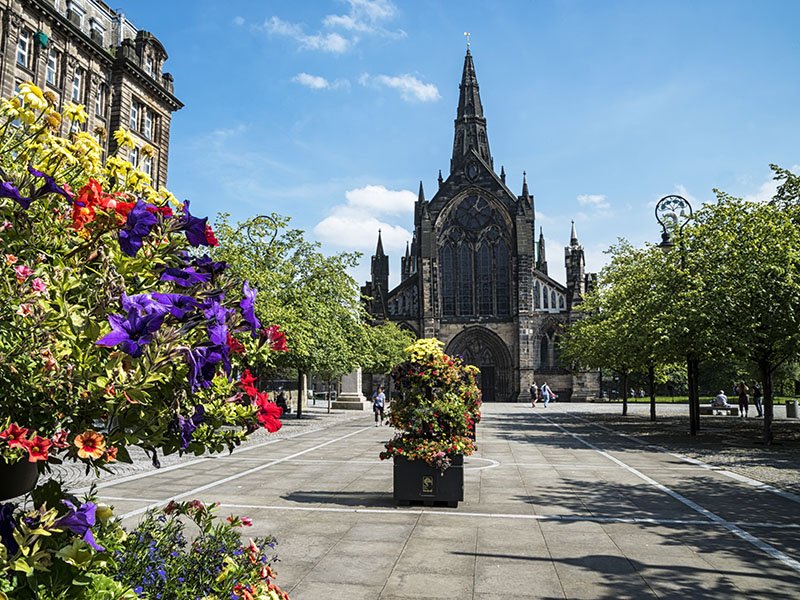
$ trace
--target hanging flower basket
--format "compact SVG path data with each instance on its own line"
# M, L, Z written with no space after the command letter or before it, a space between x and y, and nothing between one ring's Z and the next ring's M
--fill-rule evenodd
M39 476L39 472L36 463L23 460L9 464L4 459L0 458L0 500L6 500L20 496L28 492L34 488Z

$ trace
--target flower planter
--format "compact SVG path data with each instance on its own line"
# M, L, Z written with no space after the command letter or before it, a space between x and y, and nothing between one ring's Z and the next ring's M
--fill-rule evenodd
M39 475L37 464L24 460L11 464L7 464L4 460L0 459L0 500L7 500L25 494L34 488L38 479Z
M394 456L394 500L401 505L408 505L412 503L421 503L426 505L443 504L449 507L456 507L459 501L463 501L464 480L463 469L463 455L459 454L452 457L452 465L443 472L421 460L408 460L401 456Z

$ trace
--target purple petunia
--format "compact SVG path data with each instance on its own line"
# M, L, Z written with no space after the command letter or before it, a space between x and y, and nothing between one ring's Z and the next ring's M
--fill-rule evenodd
M139 199L134 207L128 215L125 225L119 232L119 241L121 249L129 256L134 257L140 248L142 247L143 239L149 235L151 230L158 220L156 216L148 211L148 204Z
M189 364L189 381L194 392L199 388L209 388L216 373L218 365L221 363L226 374L230 374L231 368L227 345L224 344L219 346L201 346L194 348L188 353L187 360Z
M146 345L152 340L152 336L161 326L165 316L165 312L155 312L143 315L138 314L138 310L129 310L126 317L118 314L109 315L108 320L112 327L112 331L104 336L96 342L97 345L109 347L121 344L123 351L135 358L141 356Z
M0 504L0 542L6 547L8 556L13 556L20 548L13 535L16 525L14 518L14 512L15 506L10 503Z
M193 416L189 418L182 415L177 415L175 422L175 427L181 438L181 450L185 450L191 442L193 432L196 430L197 426L205 420L205 408L201 405L196 405Z
M55 179L51 176L37 170L30 166L28 166L28 172L38 178L44 178L45 182L34 192L32 199L34 200L43 196L43 195L53 193L61 195L69 201L72 202L73 198L72 195L63 188L55 183Z
M241 307L243 317L247 323L251 326L252 335L255 336L257 331L261 328L261 324L255 313L255 302L257 294L257 290L249 287L249 282L245 280L243 287L243 293L244 297L240 302L240 309Z
M190 287L196 284L208 282L211 278L210 274L197 272L193 267L187 267L183 269L172 267L165 269L160 278L163 281L172 281L183 287Z
M184 318L191 311L199 306L198 300L190 296L180 294L158 293L153 293L152 298L175 318L180 319Z
M121 306L126 313L135 310L140 316L157 313L165 314L169 310L149 295L145 293L127 296L123 291L121 301Z
M68 500L62 500L62 503L70 509L69 513L55 521L55 525L67 528L74 533L81 536L84 541L93 548L98 551L104 551L104 548L96 543L91 527L95 526L96 518L96 512L97 506L92 502L86 502L78 508Z
M184 231L188 242L194 247L201 246L210 246L206 236L206 232L208 217L202 219L192 216L189 211L189 201L185 200L183 207L183 217L178 227L177 231Z
M9 198L15 200L22 208L27 210L32 202L31 198L22 196L18 188L10 182L2 182L0 185L0 198Z
M226 344L227 340L228 328L226 322L227 312L224 306L216 299L212 299L204 304L204 316L209 320L208 325L208 332L211 343L216 346L221 346Z
M211 274L213 276L226 270L228 266L225 261L213 261L208 255L204 255L193 260L192 264L198 272Z

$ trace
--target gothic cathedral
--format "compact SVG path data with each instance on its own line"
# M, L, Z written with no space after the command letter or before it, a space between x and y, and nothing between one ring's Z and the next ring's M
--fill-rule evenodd
M524 173L521 195L517 196L507 187L504 169L495 173L472 55L468 47L464 61L449 176L445 180L439 172L437 193L427 201L421 183L415 208L413 241L401 261L401 283L389 291L389 269L379 232L376 253L371 260L371 280L361 289L371 315L378 320L386 319L412 331L419 337L436 337L445 343L445 351L479 367L483 401L527 401L529 385L535 380L540 387L545 381L563 400L585 400L598 395L599 379L597 372L573 372L559 361L558 337L561 326L578 317L572 311L596 276L584 272L584 249L579 245L573 222L570 244L565 250L566 287L549 277L542 229L536 243L534 205Z

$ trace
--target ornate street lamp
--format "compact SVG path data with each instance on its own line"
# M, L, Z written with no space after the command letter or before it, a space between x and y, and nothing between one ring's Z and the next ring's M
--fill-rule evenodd
M691 218L693 213L691 205L687 199L677 195L669 195L660 199L656 205L655 210L656 219L662 228L662 240L658 247L665 251L669 251L674 245L672 238L676 230L678 234L681 270L685 272L686 250L681 235L684 228ZM687 359L687 369L690 425L690 435L696 435L699 428L699 388L698 384L699 370L699 361L693 353L689 352Z
M662 227L662 241L659 245L663 250L667 250L674 246L672 239L672 234L677 228L679 236L685 226L691 218L693 213L691 205L686 199L681 196L675 195L669 195L660 199L656 205L655 210L655 215L658 222Z

